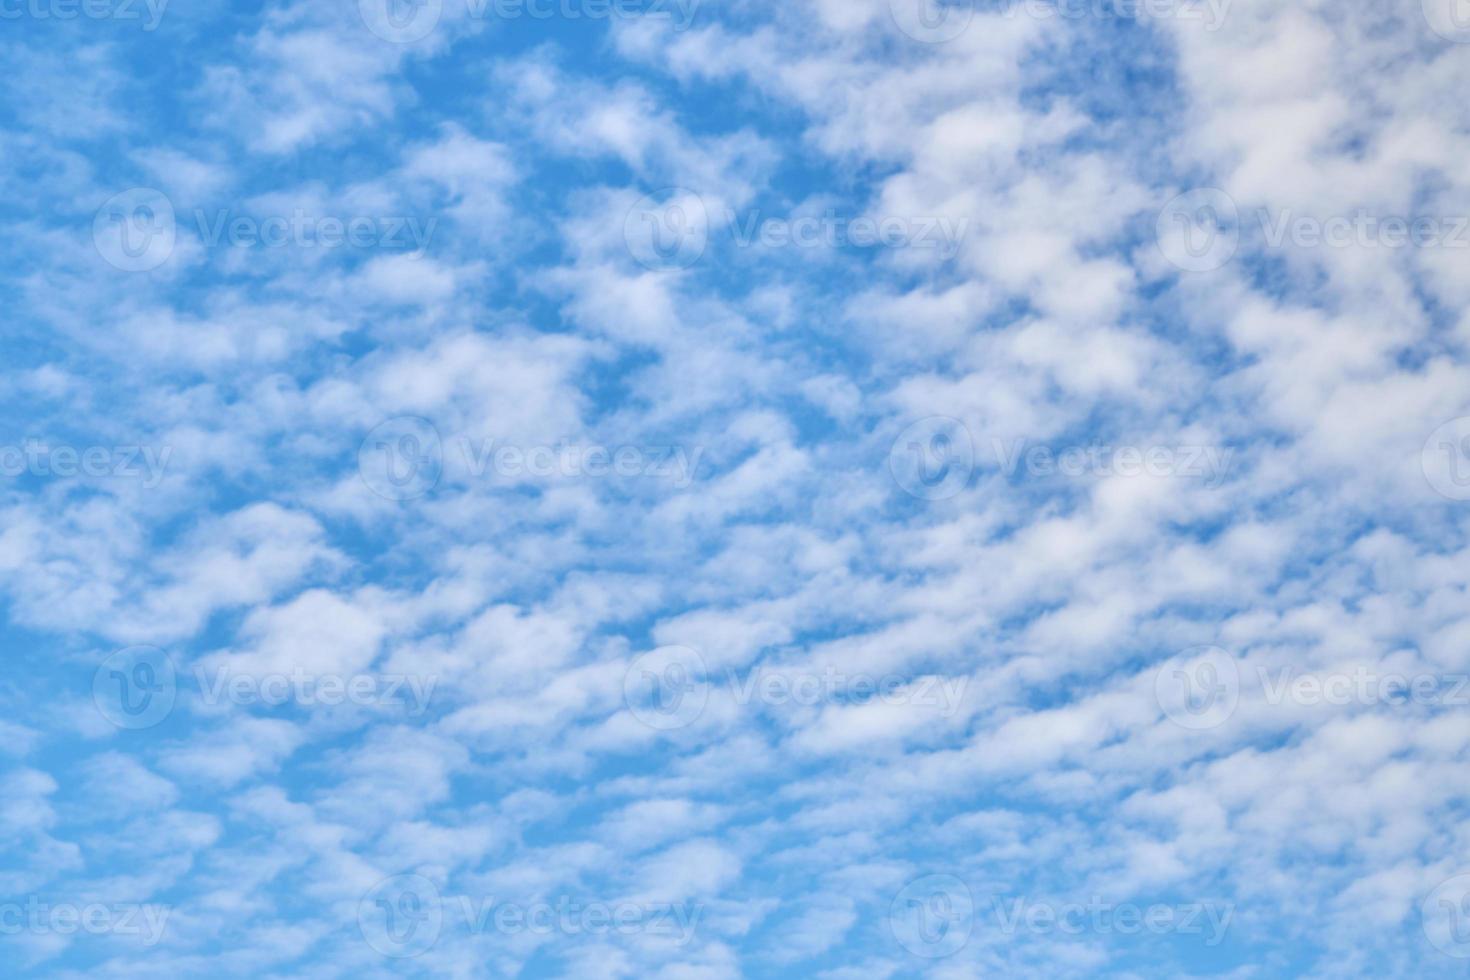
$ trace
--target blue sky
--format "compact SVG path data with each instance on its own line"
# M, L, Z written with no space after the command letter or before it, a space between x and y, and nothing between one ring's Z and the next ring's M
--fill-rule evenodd
M1463 1L1051 0L616 0L0 0L9 84L0 96L4 357L0 372L0 754L0 975L22 977L407 977L814 978L1462 976L1470 957L1470 171L1470 8Z

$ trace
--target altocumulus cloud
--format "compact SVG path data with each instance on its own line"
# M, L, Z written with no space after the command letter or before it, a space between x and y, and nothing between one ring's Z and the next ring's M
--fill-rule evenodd
M830 978L1022 976L1459 976L1470 958L1470 603L1470 288L1464 230L1470 198L1470 14L1458 0L1286 4L1257 0L852 0L832 2L266 0L256 4L0 0L6 54L24 81L0 93L6 306L0 449L0 604L9 668L0 687L0 931L11 976Z

